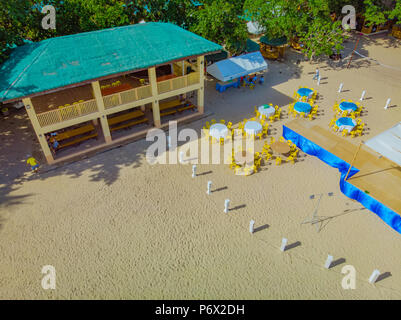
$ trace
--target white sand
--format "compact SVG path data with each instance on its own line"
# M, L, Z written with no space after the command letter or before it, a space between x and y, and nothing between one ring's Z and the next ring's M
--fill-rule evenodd
M374 214L342 194L339 189L339 172L314 157L303 157L294 165L288 164L278 167L273 164L263 167L263 171L249 177L235 176L227 165L198 165L198 178L191 179L191 165L149 165L143 157L149 143L140 141L59 168L19 183L9 181L0 208L0 298L22 299L26 298L75 299L79 298L246 299L399 299L401 295L401 236ZM296 65L297 54L289 53L286 63L271 63L265 84L252 91L248 89L230 90L222 94L215 91L212 82L208 83L205 103L207 112L214 112L213 118L236 122L252 115L253 106L271 102L282 106L287 105L295 89L300 85L315 86L322 98L318 105L326 113L313 122L326 126L333 115L332 108L334 101L343 98L359 99L363 89L367 91L365 106L369 113L362 118L370 130L362 139L368 139L401 120L401 72L358 59L349 70L329 67L323 62L319 63L323 82L319 88L311 81L316 65L305 62ZM363 42L359 51L388 65L401 67L401 47L382 48L384 40L379 39ZM318 215L329 217L319 234L312 225L300 225L312 212L317 200L309 200L309 194L334 192L334 196L322 198ZM44 291L41 287L41 267L53 264L57 273L57 290ZM341 268L352 264L357 270L356 290L343 290ZM392 274L373 286L367 280L375 268ZM342 258L346 261L329 270L322 268L328 253L336 259ZM282 236L288 238L290 244L300 241L300 245L282 254L279 250ZM250 219L256 220L255 228L269 225L251 236L248 231ZM284 119L272 124L278 138L283 124L292 119ZM206 195L207 180L213 180L213 190L223 188L210 196ZM223 213L224 201L231 198L231 207L236 209L227 214ZM387 110L383 109L388 96L397 106ZM200 129L206 119L186 126ZM340 82L344 82L344 94L336 94Z

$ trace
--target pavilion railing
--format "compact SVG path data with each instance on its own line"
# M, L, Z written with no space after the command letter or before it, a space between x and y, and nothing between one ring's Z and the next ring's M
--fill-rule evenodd
M152 96L151 87L150 85L146 85L121 92L105 96L103 98L105 109L109 109L126 103L133 102L148 98Z
M57 109L37 114L37 118L39 123L41 127L44 127L58 123L73 119L86 115L97 112L98 110L96 100L92 99L84 102L75 104Z
M173 91L193 85L199 83L199 76L198 72L193 72L186 75L158 82L158 93L161 94L171 91Z

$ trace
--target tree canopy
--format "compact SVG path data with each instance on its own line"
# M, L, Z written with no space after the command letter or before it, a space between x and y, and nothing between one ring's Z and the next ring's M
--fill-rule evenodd
M44 0L0 0L0 62L6 58L11 48L23 44L24 40L39 41L47 38L137 23L142 20L170 22L190 30L206 38L225 46L232 53L240 51L248 36L244 16L250 17L265 28L267 37L278 37L285 36L289 39L299 38L304 45L304 51L310 58L324 54L329 54L333 51L339 51L344 38L340 23L330 20L330 13L336 13L337 17L341 17L341 10L344 5L352 5L365 16L368 24L380 24L390 19L397 19L401 24L401 0L244 0L203 0L200 7L194 0L47 0L45 5L53 5L56 9L56 29L42 29L41 22L44 16L41 12Z

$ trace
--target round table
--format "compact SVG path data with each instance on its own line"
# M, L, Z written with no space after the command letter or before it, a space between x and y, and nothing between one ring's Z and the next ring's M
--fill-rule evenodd
M303 113L308 114L311 112L312 107L309 103L305 102L296 102L294 105L294 110L299 113Z
M351 132L354 129L356 125L356 121L350 118L346 117L341 117L336 121L336 125L339 127L339 131L343 131L345 129L349 131L347 132Z
M303 87L305 88L300 88L297 90L297 94L302 97L306 97L311 98L313 94L313 90L308 88Z
M344 101L340 103L339 107L341 111L353 112L357 110L358 108L358 107L355 103L351 102Z
M271 145L271 149L275 152L279 154L287 154L291 151L290 147L287 143L278 141Z
M261 124L259 122L255 121L249 121L245 123L244 128L245 132L249 135L257 135L257 134L262 132L263 128Z
M254 163L254 154L250 152L244 151L240 151L236 153L235 152L234 159L235 163L242 166L246 164L251 165L251 167Z
M260 117L261 119L263 115L265 115L267 119L268 118L273 115L275 114L275 108L272 106L267 105L263 105L259 107L258 110L260 114Z
M211 125L211 126L209 130L209 134L214 138L218 139L227 137L229 133L229 130L226 125L219 123L218 123Z

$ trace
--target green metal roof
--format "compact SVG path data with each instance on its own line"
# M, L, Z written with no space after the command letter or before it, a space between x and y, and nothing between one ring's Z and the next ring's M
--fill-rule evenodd
M53 38L17 47L10 56L0 67L0 101L5 101L98 78L128 71L146 68L166 63L170 61L222 50L222 47L197 35L172 24L166 23L151 22L108 29Z
M260 42L266 44L266 45L275 46L281 46L287 44L287 39L285 36L278 38L273 38L271 39L266 36L262 36L260 39Z

